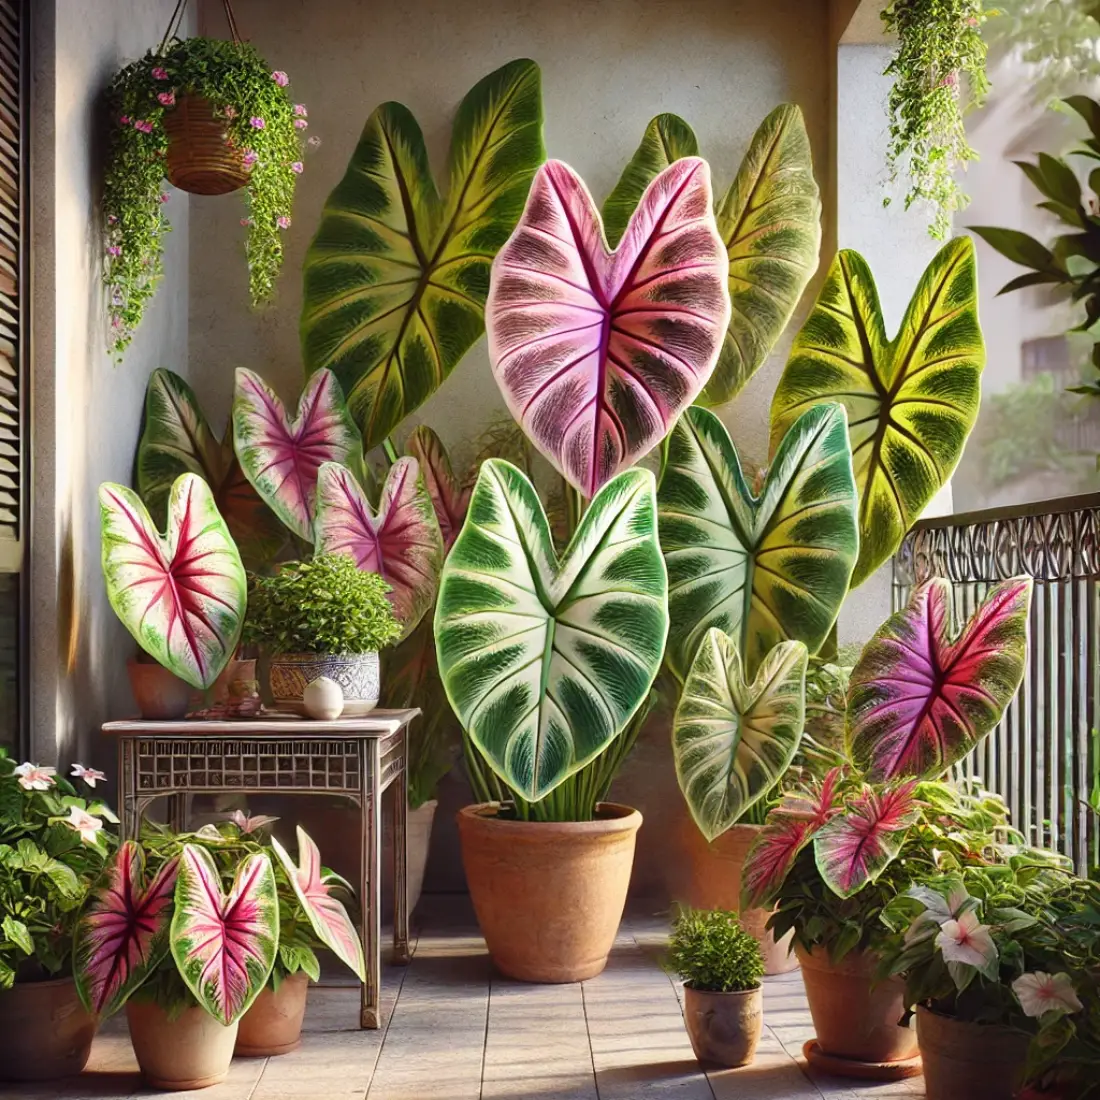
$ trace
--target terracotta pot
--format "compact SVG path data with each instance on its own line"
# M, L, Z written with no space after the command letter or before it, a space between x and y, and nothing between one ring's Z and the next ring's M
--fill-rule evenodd
M82 1072L88 1060L97 1024L80 1003L72 977L38 982L20 982L0 994L0 1080L32 1081L75 1075Z
M126 663L132 693L142 718L157 720L167 720L180 719L186 715L191 699L192 687L156 662L140 661L131 657Z
M796 946L818 1046L824 1054L857 1062L880 1063L901 1061L913 1057L917 1051L917 1032L900 1024L906 1012L904 982L895 978L878 983L872 982L878 958L868 952L851 952L838 964L832 964L825 949L819 947L810 952Z
M538 823L498 819L496 804L468 805L457 817L464 866L475 911L492 959L505 975L524 981L558 983L584 980L599 974L604 968L619 927L633 863L636 834L643 818L635 809L606 802L597 806L597 820L584 822Z
M239 1020L227 1028L198 1006L189 1007L172 1021L160 1006L150 1002L129 1000L125 1005L132 1046L146 1083L151 1087L171 1091L183 1091L208 1087L224 1080L228 1072L238 1031Z
M720 992L700 991L684 985L684 1018L690 1040L697 1059L702 1063L731 1067L743 1066L752 1062L762 1029L763 1010L762 987L743 992Z
M300 1047L302 1026L306 1008L309 980L308 975L300 972L283 979L276 993L268 986L263 990L240 1020L234 1052L237 1056L256 1057L279 1056L290 1052Z
M688 857L680 900L694 908L731 910L740 913L741 926L758 940L764 957L765 973L771 975L787 973L798 967L798 958L792 953L793 930L779 942L765 926L773 910L756 908L739 912L743 865L748 852L760 833L762 826L737 824L710 843L705 840L692 819L686 818L684 822L683 848Z
M256 659L236 659L230 661L215 681L211 691L213 703L225 703L229 697L230 685L237 681L254 681L256 677Z
M226 120L215 115L213 105L202 96L182 94L177 97L175 108L164 112L163 123L168 139L166 176L173 185L188 193L203 195L222 195L238 190L248 182L249 173L243 162L243 151L230 143Z
M280 654L272 656L267 667L271 694L277 709L306 714L302 699L306 685L323 675L336 682L341 688L344 698L343 716L361 716L371 712L378 703L380 687L380 666L377 652L358 655L339 656L319 654Z
M1012 1100L1021 1086L1030 1036L1012 1028L974 1023L939 1014L918 1005L916 1016L920 1051L923 1065L927 1100Z

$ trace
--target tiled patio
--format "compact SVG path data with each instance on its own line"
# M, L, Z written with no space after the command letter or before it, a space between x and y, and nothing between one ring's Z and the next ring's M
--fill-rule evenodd
M139 1096L200 1096L205 1100L565 1100L851 1100L923 1097L922 1079L888 1085L868 1085L811 1074L801 1060L801 1046L812 1032L798 973L766 980L765 1032L754 1065L740 1070L704 1073L695 1060L683 1026L676 985L654 961L665 921L636 912L626 921L606 972L594 980L571 986L525 986L496 976L471 919L460 926L431 913L422 922L409 968L388 968L384 977L386 1027L374 1033L355 1030L358 989L329 985L312 991L302 1049L277 1059L235 1060L227 1082L199 1093L164 1094L142 1089L122 1019L113 1020L97 1040L88 1072L71 1082L0 1090L2 1100L118 1100Z

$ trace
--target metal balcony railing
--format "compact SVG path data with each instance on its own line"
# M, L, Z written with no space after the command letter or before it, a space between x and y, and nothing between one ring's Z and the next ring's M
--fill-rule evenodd
M906 538L893 562L894 607L904 604L913 585L936 575L954 582L957 616L968 616L994 582L1024 574L1035 578L1027 666L1022 688L996 729L961 766L961 773L1000 793L1008 802L1014 823L1037 845L1055 848L1072 858L1080 873L1100 863L1100 821L1087 804L1091 792L1100 788L1100 744L1095 733L1100 724L1100 493L920 521Z

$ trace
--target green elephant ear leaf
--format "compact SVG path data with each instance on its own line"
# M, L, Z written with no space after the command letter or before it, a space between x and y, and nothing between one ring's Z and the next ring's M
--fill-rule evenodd
M699 647L674 716L672 742L677 778L694 821L709 842L734 825L750 807L768 794L788 769L798 749L804 724L807 648L799 641L780 642L765 658L753 682L746 683L736 642L718 629L710 629Z
M369 449L377 445L436 390L484 330L483 313L492 258L511 233L521 213L533 175L544 158L540 74L535 62L517 59L475 84L460 106L452 131L449 190L441 199L432 176L422 132L409 110L398 103L384 103L369 117L343 179L330 194L304 264L304 299L300 327L304 360L310 373L326 366L335 372Z
M684 683L700 644L713 626L735 638L749 677L754 677L768 653L782 640L800 640L814 653L827 638L846 594L858 551L856 516L858 504L843 407L831 403L811 408L792 426L776 454L758 497L751 492L732 441L720 420L710 411L694 406L681 417L670 437L658 496L661 545L669 575L670 631L666 658L672 673Z
M771 406L771 446L776 448L793 422L808 409L823 401L839 401L847 410L856 478L860 494L860 552L852 583L857 586L895 553L906 532L953 473L978 414L985 349L978 321L976 268L973 244L969 238L956 238L939 251L925 271L909 305L897 336L888 341L877 291L868 265L855 251L841 251L834 260L813 311L797 338Z
M525 800L538 802L617 739L646 697L660 667L668 627L667 582L658 544L653 474L632 468L610 480L595 494L561 560L555 553L548 521L533 485L516 467L494 458L482 465L464 525L444 565L434 623L440 674L454 712L493 771Z

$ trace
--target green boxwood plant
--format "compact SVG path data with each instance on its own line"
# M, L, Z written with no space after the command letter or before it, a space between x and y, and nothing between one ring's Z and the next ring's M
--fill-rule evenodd
M689 987L698 991L727 993L749 991L757 988L765 972L759 942L742 928L736 913L723 910L699 910L685 909L679 913L672 927L666 960L667 964Z

